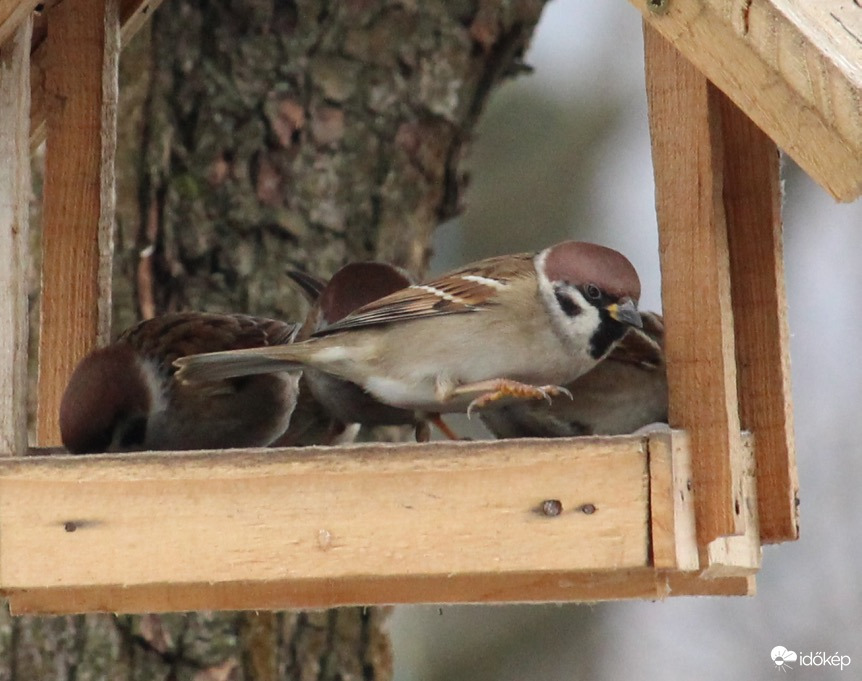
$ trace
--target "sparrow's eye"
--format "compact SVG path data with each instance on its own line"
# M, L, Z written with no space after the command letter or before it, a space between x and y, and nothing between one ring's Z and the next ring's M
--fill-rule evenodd
M586 295L589 300L596 301L600 300L602 294L600 290L596 285L592 284L587 284L584 290Z

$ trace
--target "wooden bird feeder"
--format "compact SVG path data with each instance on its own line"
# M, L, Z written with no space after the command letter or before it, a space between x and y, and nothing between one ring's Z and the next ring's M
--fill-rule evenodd
M81 457L31 455L26 429L27 223L31 140L47 135L37 444L58 445L57 408L66 379L81 356L107 338L109 323L117 62L121 41L159 2L135 0L66 0L43 11L51 31L33 30L35 0L0 0L0 395L0 477L0 587L16 613L130 612L199 609L261 609L390 603L596 600L704 594L752 594L763 544L797 539L797 488L790 398L777 143L837 199L852 200L862 188L862 8L836 0L631 0L644 16L646 68L659 226L672 432L629 437L446 443Z

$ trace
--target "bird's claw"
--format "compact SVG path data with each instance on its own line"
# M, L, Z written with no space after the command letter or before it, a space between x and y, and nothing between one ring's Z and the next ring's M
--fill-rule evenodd
M496 390L484 393L470 402L467 408L467 416L471 419L473 410L483 408L493 402L506 397L512 397L520 399L544 399L550 404L555 396L564 395L573 400L573 394L564 387L556 385L535 386L507 381L499 384Z

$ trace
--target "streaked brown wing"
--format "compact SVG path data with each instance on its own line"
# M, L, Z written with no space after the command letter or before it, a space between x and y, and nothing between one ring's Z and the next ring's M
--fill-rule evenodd
M496 292L514 279L530 275L533 267L532 262L534 254L521 254L490 258L451 272L429 282L410 286L363 306L315 335L319 336L352 329L436 316L464 313L478 310L491 304L491 299Z
M656 368L662 366L664 362L663 349L663 339L664 333L663 318L659 314L648 312L641 312L643 324L642 329L630 328L622 340L609 354L608 359L637 365L646 368Z
M173 365L174 360L187 355L211 352L286 344L292 340L297 325L276 320L242 315L189 312L168 314L141 322L121 335L117 342L128 342L145 356L153 358L167 371L172 374L177 370Z

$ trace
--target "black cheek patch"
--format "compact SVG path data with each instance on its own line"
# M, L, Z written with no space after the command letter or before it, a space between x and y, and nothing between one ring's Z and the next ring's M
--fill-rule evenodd
M580 314L581 310L580 306L576 303L566 294L559 290L555 290L554 293L556 299L560 307L567 316L574 317Z
M600 323L598 328L590 340L590 354L595 359L599 359L605 356L611 349L613 345L623 337L627 330L626 325L612 318L606 310L600 308Z

